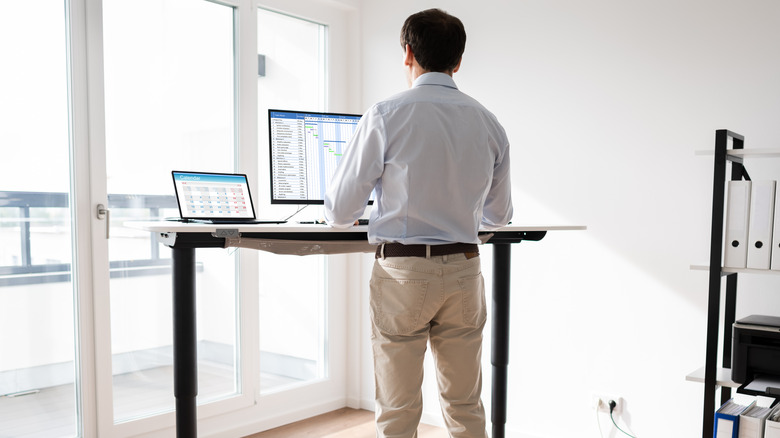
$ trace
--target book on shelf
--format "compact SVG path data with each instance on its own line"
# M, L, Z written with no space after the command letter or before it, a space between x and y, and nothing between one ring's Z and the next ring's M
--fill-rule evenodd
M775 402L775 398L761 396L757 396L754 404L747 409L740 415L738 435L738 438L764 438L764 432L766 420L772 412L772 408Z
M727 200L725 224L724 266L730 268L747 268L749 220L752 182L747 180L730 180L727 186Z
M766 418L764 436L761 438L780 438L780 403L772 409L772 411L767 419Z
M777 271L780 271L780 190L775 190L774 215L774 223L772 239L771 263L770 269Z
M739 438L739 434L740 416L756 402L755 397L738 393L731 399L722 405L715 413L715 421L714 438Z
M747 256L746 268L757 269L770 269L770 260L772 252L772 238L774 221L776 181L772 180L758 180L752 181L751 188Z

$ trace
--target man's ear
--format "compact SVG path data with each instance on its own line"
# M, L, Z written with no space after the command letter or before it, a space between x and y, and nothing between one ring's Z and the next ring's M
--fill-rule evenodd
M454 73L458 71L461 65L462 59L462 57L461 57L458 63L455 68L454 68L452 72Z
M414 61L414 55L409 44L406 44L405 49L404 66L409 66L413 65Z

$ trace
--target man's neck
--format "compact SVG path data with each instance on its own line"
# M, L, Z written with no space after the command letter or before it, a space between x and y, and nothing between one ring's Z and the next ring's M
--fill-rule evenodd
M425 74L434 72L420 68L416 69L414 67L410 69L410 81L409 86L411 87L419 77ZM447 72L437 72L440 73L446 74L452 77L453 75L452 70ZM419 68L419 64L414 64Z

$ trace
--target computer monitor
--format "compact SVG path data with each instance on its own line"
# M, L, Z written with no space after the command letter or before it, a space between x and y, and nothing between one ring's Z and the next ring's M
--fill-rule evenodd
M270 109L267 114L269 118L271 197L271 204L323 204L325 192L338 164L356 129L361 116L352 114L324 113Z

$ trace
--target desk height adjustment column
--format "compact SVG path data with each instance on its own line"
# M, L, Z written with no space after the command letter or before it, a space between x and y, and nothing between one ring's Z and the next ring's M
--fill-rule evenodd
M174 389L176 413L176 437L181 438L197 438L197 423L196 398L198 391L197 366L196 321L196 304L195 249L172 247L173 286L173 321Z
M507 376L509 357L509 322L510 312L509 308L510 298L511 243L495 243L493 250L493 269L491 355L492 373L492 413L491 417L493 438L504 438L507 415Z

